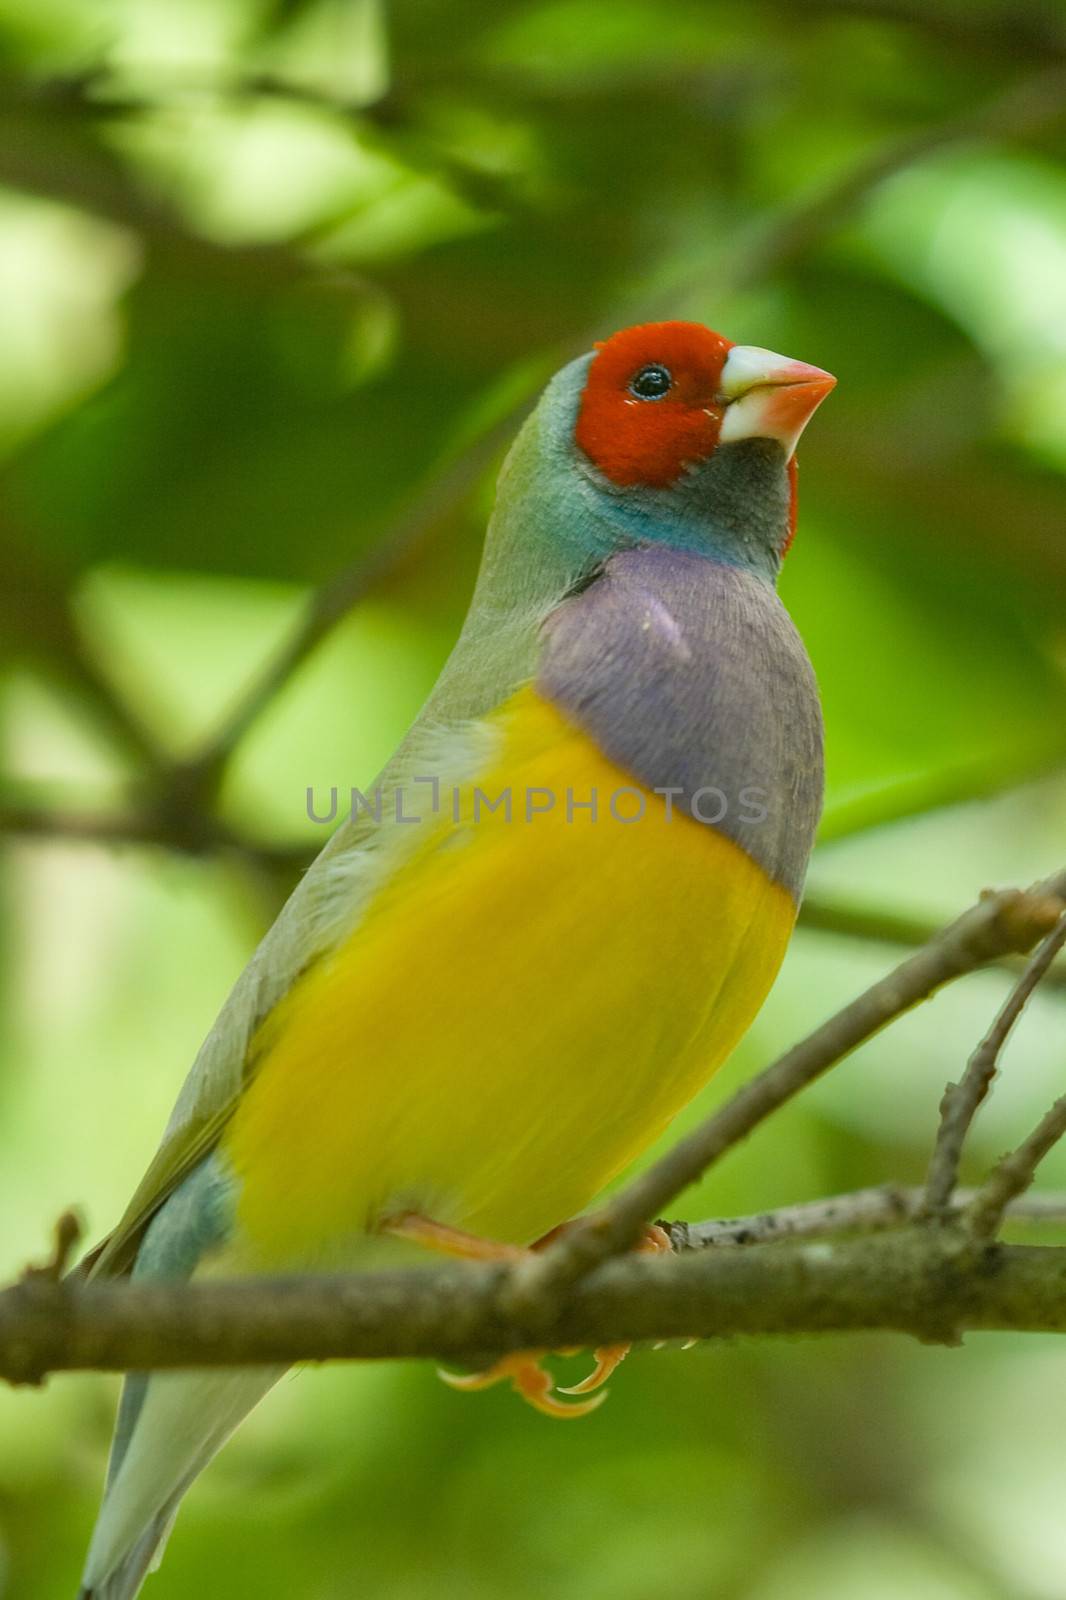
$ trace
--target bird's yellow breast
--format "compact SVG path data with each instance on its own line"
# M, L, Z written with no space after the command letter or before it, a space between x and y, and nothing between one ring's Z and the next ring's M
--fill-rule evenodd
M641 791L534 689L523 690L496 715L497 755L477 785L490 802L510 791L510 817L464 790L453 812L451 795L345 943L307 972L271 1014L254 1044L255 1071L222 1143L239 1181L238 1222L247 1247L266 1261L310 1261L340 1255L387 1214L408 1209L490 1238L529 1243L585 1206L702 1086L749 1025L778 969L796 915L793 899L730 840Z

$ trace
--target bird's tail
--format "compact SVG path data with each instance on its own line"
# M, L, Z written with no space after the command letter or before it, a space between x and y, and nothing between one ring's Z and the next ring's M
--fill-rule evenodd
M207 1371L134 1375L128 1379L120 1409L106 1492L91 1542L78 1600L134 1600L146 1575L158 1565L183 1494L245 1416L282 1375L283 1367L230 1371Z
M176 1516L178 1500L176 1496L173 1503L164 1511L154 1518L139 1540L99 1584L79 1589L78 1600L133 1600L146 1576L157 1569L161 1561L169 1533Z

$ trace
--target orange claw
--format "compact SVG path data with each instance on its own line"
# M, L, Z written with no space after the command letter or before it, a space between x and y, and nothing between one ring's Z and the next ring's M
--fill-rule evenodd
M656 1223L646 1224L640 1240L635 1248L638 1253L669 1253L674 1249L667 1231Z
M462 1392L475 1392L489 1387L501 1381L510 1380L512 1387L528 1404L549 1417L567 1419L584 1416L596 1409L606 1397L606 1392L597 1395L592 1399L574 1404L564 1403L554 1397L552 1376L541 1364L542 1355L537 1352L518 1352L505 1357L483 1372L467 1375L457 1375L438 1368L438 1375L449 1386Z
M626 1357L631 1347L628 1343L619 1345L599 1347L593 1352L596 1363L594 1370L585 1378L575 1385L560 1388L558 1392L569 1395L580 1395L589 1393L600 1388L608 1379ZM606 1398L605 1394L599 1398Z

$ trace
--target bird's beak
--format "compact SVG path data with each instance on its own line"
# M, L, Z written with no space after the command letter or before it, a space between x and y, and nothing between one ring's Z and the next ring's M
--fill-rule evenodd
M723 444L743 439L764 437L779 440L785 451L786 459L791 458L802 431L818 406L835 385L836 379L826 371L759 347L739 345L731 348L723 367L721 377L721 397L726 407L719 437Z

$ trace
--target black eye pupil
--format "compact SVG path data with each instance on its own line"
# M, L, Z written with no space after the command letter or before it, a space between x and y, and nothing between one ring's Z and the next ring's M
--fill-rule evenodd
M660 398L667 394L672 386L672 378L668 369L659 364L650 364L640 369L631 379L629 385L630 392L639 399L652 400Z

